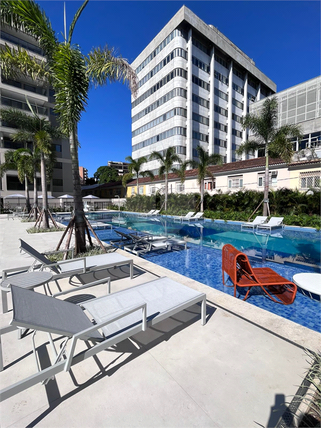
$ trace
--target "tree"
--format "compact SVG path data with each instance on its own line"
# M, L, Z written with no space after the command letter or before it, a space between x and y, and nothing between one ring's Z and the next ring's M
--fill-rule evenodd
M79 172L78 149L79 144L77 134L78 124L87 102L89 87L91 83L97 86L116 81L127 82L135 95L137 88L137 76L126 60L120 57L116 57L113 50L107 47L93 49L87 56L82 53L79 46L71 43L75 26L89 0L85 0L75 15L63 42L57 40L49 20L45 14L33 0L2 0L0 4L2 22L9 22L12 27L21 28L36 38L45 55L45 61L40 62L31 56L22 48L10 48L7 44L0 53L2 72L5 76L13 76L18 73L29 76L35 79L42 79L50 83L55 91L55 110L58 115L61 131L69 137L73 179L74 195L74 206L75 214L72 222L75 226L75 253L86 251L85 228L86 221L84 213Z
M8 170L17 170L20 183L25 183L25 191L26 203L27 211L29 212L31 208L30 206L29 189L29 181L32 182L32 168L29 161L29 149L20 148L16 150L12 150L5 152L5 159L4 163L0 165L0 178Z
M31 116L24 112L14 109L0 110L2 119L9 123L14 123L19 130L12 135L13 141L32 142L35 149L35 157L37 152L40 156L41 181L43 204L43 214L41 227L45 229L49 228L48 211L47 182L47 172L46 159L50 159L52 156L52 146L51 142L53 138L58 138L61 134L57 127L53 127L48 120L40 117L32 109L32 116ZM29 106L31 108L30 103Z
M168 175L173 169L175 163L180 164L182 163L181 159L176 153L176 149L172 146L165 150L164 155L154 150L150 156L149 160L158 160L160 163L160 165L158 173L160 177L164 176L165 182L165 201L164 208L166 212L167 210L168 188Z
M137 194L139 194L139 175L145 176L144 175L148 173L144 171L141 171L142 165L147 162L147 161L146 157L141 157L136 160L134 159L130 156L127 156L125 160L130 163L129 164L128 166L129 172L130 173L124 174L122 182L124 187L125 187L128 180L134 177L135 174L136 178Z
M184 184L186 177L186 173L188 166L194 167L194 162L192 161L185 161L181 163L178 168L172 168L172 172L173 172L178 175L179 178L182 185Z
M290 162L293 154L293 143L290 138L301 138L301 130L297 125L289 124L282 126L278 128L278 103L276 97L268 98L264 101L262 109L258 115L254 114L248 114L241 122L244 129L248 128L252 132L253 136L239 147L237 151L238 154L247 153L254 153L255 150L263 149L265 154L265 170L264 193L263 215L267 216L269 211L269 156L274 157L280 157L286 162Z
M119 176L116 170L113 168L109 166L100 166L94 174L94 177L98 182L100 184L111 182L120 181Z
M194 164L197 169L197 179L200 186L200 193L201 197L200 206L202 213L204 210L204 182L205 178L209 176L209 177L213 178L213 174L211 172L208 167L211 165L222 164L222 159L219 154L215 154L209 155L207 151L205 151L201 146L197 146L197 150L199 161L194 163Z

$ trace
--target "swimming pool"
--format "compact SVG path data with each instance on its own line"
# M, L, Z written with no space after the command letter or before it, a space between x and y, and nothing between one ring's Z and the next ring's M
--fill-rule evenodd
M240 223L227 223L219 221L204 221L196 223L184 223L176 222L171 218L158 217L154 218L145 218L129 214L121 215L104 213L105 217L99 219L113 224L114 228L126 231L130 229L148 233L173 235L185 239L188 244L187 250L174 252L160 253L155 252L144 255L145 258L157 264L231 295L233 295L233 288L224 287L222 283L221 262L221 250L224 244L229 243L246 253L250 258L253 267L270 267L282 276L291 279L295 273L306 272L320 272L320 233L312 229L305 229L296 227L279 229L270 234L258 235L252 232L245 231L241 232ZM293 305L286 306L274 303L258 290L252 289L247 302L317 331L321 332L321 303L311 299L298 292ZM97 230L98 237L107 242L118 237L114 230ZM94 220L98 219L97 212Z

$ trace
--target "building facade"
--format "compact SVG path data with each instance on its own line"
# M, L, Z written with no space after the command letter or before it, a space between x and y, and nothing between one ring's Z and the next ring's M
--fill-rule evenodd
M303 138L299 141L294 141L294 149L297 153L293 159L297 161L316 158L321 158L321 75L315 78L279 92L274 95L278 102L278 126L290 124L296 124L300 126ZM250 105L250 112L254 114L259 114L264 102L263 100Z
M122 176L128 173L128 166L129 164L125 162L109 161L108 162L108 166L116 170L119 176Z
M87 184L86 183L87 178L88 180L88 169L85 168L81 166L79 166L79 173L81 185Z
M209 169L214 177L208 177L204 182L204 190L212 195L218 192L226 193L246 190L263 191L264 189L265 158L262 157L220 165L209 166ZM284 188L305 192L310 190L316 189L320 190L321 174L321 163L320 159L305 160L293 162L288 164L280 159L269 159L269 169L270 175L269 186L271 190L276 190ZM197 169L187 170L184 184L175 173L170 173L168 177L168 189L169 193L179 193L184 194L200 192L200 186L197 179ZM158 192L164 194L164 178L156 176L153 181L147 177L139 179L139 193L148 196L150 196ZM137 184L135 179L127 184L127 197L134 196L137 192Z
M247 132L242 129L240 122L241 118L248 113L251 104L275 93L276 85L256 67L254 61L250 58L213 26L205 23L184 5L134 61L131 66L136 70L139 81L138 97L132 99L132 157L136 159L142 156L148 156L154 151L162 152L173 145L182 160L197 160L196 147L200 145L211 154L215 153L220 154L225 162L229 163L240 159L236 153L236 149L247 137ZM157 161L148 161L143 168L156 172L159 165Z
M15 108L31 114L26 99L27 98L33 109L41 116L49 120L53 125L57 125L57 120L53 110L54 106L54 94L51 88L42 82L36 82L27 78L7 79L1 74L0 87L0 108ZM56 163L53 172L52 180L49 184L50 188L49 194L56 196L66 193L72 192L73 188L69 142L67 139L59 139L52 142L56 157ZM33 56L40 60L43 60L42 52L36 42L32 37L21 31L16 31L2 24L0 36L0 48L6 44L12 48L19 46L25 49ZM25 186L19 182L17 172L13 170L8 170L0 180L0 193L1 203L3 203L3 198L11 194L23 191ZM23 143L14 142L11 138L12 135L17 129L8 126L2 121L0 124L0 164L5 161L4 155L7 150L13 150L24 147ZM39 175L38 184L41 191L40 178L40 172ZM33 189L33 183L30 183L30 189ZM31 148L30 143L27 147ZM33 196L31 191L30 198Z

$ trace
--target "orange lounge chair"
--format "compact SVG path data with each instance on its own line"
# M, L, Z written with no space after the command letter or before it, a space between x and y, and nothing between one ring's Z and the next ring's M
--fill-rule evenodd
M225 244L222 250L222 263L223 285L225 285L225 281L224 274L227 273L234 285L234 297L236 297L236 287L244 287L248 289L243 300L246 300L252 287L257 286L261 287L263 291L267 294L269 298L275 302L287 305L292 304L295 298L297 290L297 286L292 282L281 276L271 269L269 268L252 268L247 256L243 253L239 251L230 244Z

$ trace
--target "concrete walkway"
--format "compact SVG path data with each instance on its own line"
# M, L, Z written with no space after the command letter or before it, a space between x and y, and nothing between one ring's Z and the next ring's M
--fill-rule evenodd
M126 272L115 269L107 274L112 276L112 292L148 281L159 276L168 276L190 287L207 293L208 319L206 326L202 327L196 311L185 311L147 331L134 337L134 341L125 340L115 348L100 353L96 359L89 359L73 368L70 372L60 374L46 386L39 384L1 403L0 408L0 424L2 428L31 426L50 427L231 427L243 428L275 426L285 407L297 390L303 379L308 368L303 347L317 351L320 343L320 334L312 331L199 283L129 254L119 251L123 254L134 259L135 273L133 280L128 279ZM25 230L31 226L16 219L0 218L0 269L27 265L32 263L31 257L19 253L19 237L40 251L54 250L62 232L28 234ZM31 350L31 336L17 340L17 331L3 336L2 341L5 370L0 373L0 385L1 389L36 372L36 366ZM46 335L38 332L36 341L43 364L50 353ZM1 327L8 325L11 318L11 312L0 315ZM98 296L106 293L106 286L100 286L90 290L91 294ZM68 280L61 282L62 288L69 287ZM134 342L141 344L139 350Z

